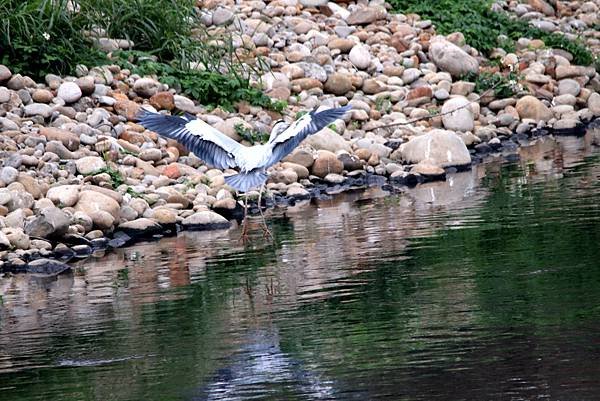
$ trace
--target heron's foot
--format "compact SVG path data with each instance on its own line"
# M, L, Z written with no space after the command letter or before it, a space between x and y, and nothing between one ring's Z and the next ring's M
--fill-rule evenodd
M263 231L263 237L266 239L274 240L274 237L272 233L269 229L265 221L263 220L261 227Z
M248 232L248 221L247 217L244 217L242 224L242 228L241 233L239 240L241 243L245 244L247 243L249 239Z

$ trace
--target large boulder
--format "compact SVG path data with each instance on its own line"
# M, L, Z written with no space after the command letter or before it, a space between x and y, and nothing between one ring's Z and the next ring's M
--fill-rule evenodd
M25 227L25 231L29 236L46 238L52 236L59 236L67 232L70 222L70 218L61 210L55 207L50 207L42 210L39 216L27 223Z
M11 245L9 238L8 238L4 232L0 231L0 251L10 249Z
M381 6L369 6L371 7L359 8L355 9L355 11L350 14L346 20L349 25L367 25L372 23L378 20L387 18L387 11L385 7Z
M343 170L344 165L337 157L334 153L326 150L319 150L317 156L317 157L312 166L312 174L317 176L323 178L330 173L341 174Z
M270 174L269 178L269 182L278 183L283 183L287 185L291 184L298 181L298 175L293 169L289 168L282 168L284 169L274 171ZM300 166L298 167L305 168Z
M309 172L308 168L302 165L290 162L283 162L281 166L285 169L289 169L293 170L296 174L298 179L307 178L308 178L309 174Z
M78 202L75 206L75 211L80 211L91 217L94 223L99 226L105 226L109 223L106 215L110 216L115 220L119 218L120 207L119 203L112 197L96 191L89 190L85 190L80 193Z
M472 131L474 127L474 115L472 109L471 109L469 100L462 96L457 96L446 101L442 107L441 111L443 124L445 128L449 130L465 132L468 131Z
M64 82L59 86L57 93L57 97L63 100L67 103L73 103L79 100L82 96L82 91L80 87L74 82Z
M9 211L13 211L21 208L25 209L26 208L31 209L33 206L35 201L33 196L27 192L19 190L17 191L10 191L10 195L11 195L10 199L6 205Z
M76 167L79 174L86 175L92 174L96 173L106 167L106 162L101 158L97 156L87 156L79 159L75 161Z
M9 166L7 166L0 169L0 180L6 184L7 185L15 181L18 177L19 173L17 169L13 167Z
M160 82L157 81L151 78L140 78L134 83L133 90L140 96L149 98L159 92L161 86Z
M80 143L79 135L75 133L65 130L57 128L51 127L40 127L40 134L46 137L48 141L60 141L68 150L73 151L79 149Z
M12 75L12 73L9 68L5 66L0 64L0 82L2 82L6 81L10 79Z
M305 149L300 148L293 151L290 155L286 156L283 160L289 162L300 165L308 169L312 166L314 162L314 158L313 154L309 151Z
M348 74L340 73L334 73L330 75L325 83L324 88L326 91L334 94L340 96L344 95L353 89L352 81L352 77Z
M424 160L441 167L458 166L463 166L471 163L470 153L461 138L455 132L439 129L435 129L423 135L415 137L406 143L401 145L397 151L392 154L392 158L398 158L398 155L404 161L410 163L418 163Z
M130 100L119 100L113 105L114 109L117 114L126 118L131 121L135 121L140 113L141 105Z
M185 229L192 230L200 230L223 229L229 228L230 224L229 221L222 216L212 211L201 211L187 217L183 220L182 225Z
M3 228L2 230L9 242L11 248L21 249L25 250L30 248L30 239L28 235L20 228L9 227L7 228Z
M598 93L592 93L589 97L587 106L591 113L595 116L600 116L600 94Z
M536 11L540 12L546 15L547 16L553 16L555 15L555 11L553 7L547 2L543 0L528 0L528 4Z
M52 187L47 191L46 197L52 201L55 205L63 207L70 207L75 205L79 199L79 195L80 185L61 185Z
M142 217L140 218L122 223L117 228L132 237L137 236L146 235L150 235L162 232L162 226L157 222L151 219Z
M432 41L429 47L429 57L440 70L449 72L454 77L459 77L470 72L477 73L479 69L479 65L478 61L456 45L448 41L439 39Z
M30 103L24 107L23 111L24 111L25 116L33 116L38 115L44 117L42 118L47 118L51 116L52 112L52 107L46 104L40 103Z
M518 114L521 119L532 119L536 121L543 121L548 122L553 116L552 111L538 99L536 97L528 95L523 97L517 101L516 108Z
M368 49L364 45L356 44L352 49L349 54L349 59L355 67L359 69L364 70L368 68L371 62L371 55Z
M331 129L329 128L325 128L319 132L308 137L304 142L305 145L309 145L316 150L326 150L331 152L335 152L342 150L350 152L351 148L351 144L347 141L340 135Z

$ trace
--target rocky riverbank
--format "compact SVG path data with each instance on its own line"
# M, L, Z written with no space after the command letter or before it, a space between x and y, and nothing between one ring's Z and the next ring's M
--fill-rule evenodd
M515 155L518 145L539 134L574 132L600 115L600 77L594 67L572 65L573 56L564 51L546 48L543 42L524 38L518 41L515 54L496 49L500 62L491 65L477 50L465 44L461 33L438 37L433 24L414 15L394 14L382 0L349 4L317 0L245 1L237 4L207 0L202 5L204 24L215 33L233 33L235 45L263 58L273 70L256 79L269 96L289 102L284 118L291 121L298 113L318 106L353 105L352 114L308 139L281 164L272 169L265 199L267 205L284 205L317 196L326 196L354 187L375 184L413 185L426 180L443 179L448 170L465 168L491 154ZM228 228L241 207L236 193L223 183L226 172L210 168L179 145L161 138L135 123L135 115L142 105L152 110L193 113L231 137L244 142L241 133L268 130L281 114L240 103L235 113L203 108L151 77L141 77L114 65L89 69L80 67L76 77L47 76L44 83L11 72L10 66L0 66L0 256L3 269L37 271L62 269L61 265L35 259L85 257L96 250L125 245L140 236L162 235L182 229ZM527 5L511 2L503 5L525 20L535 22L534 15L571 35L575 28L594 51L598 51L598 33L594 28L599 2L586 2L576 9L570 5L554 15L539 9L544 2L540 0ZM515 93L509 97L495 96L493 90L476 94L476 83L463 80L464 74L485 72L517 78L507 83Z

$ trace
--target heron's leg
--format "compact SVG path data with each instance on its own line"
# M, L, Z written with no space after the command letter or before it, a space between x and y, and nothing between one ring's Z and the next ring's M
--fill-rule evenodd
M264 236L273 239L273 236L266 223L266 220L262 210L262 206L261 204L262 198L262 194L265 184L263 183L260 188L259 192L258 203L258 207L260 214L262 218L262 227Z
M244 215L242 225L242 230L240 240L245 244L248 240L248 233L247 235L248 229L247 215L248 205L248 195L249 194L245 193L244 206Z

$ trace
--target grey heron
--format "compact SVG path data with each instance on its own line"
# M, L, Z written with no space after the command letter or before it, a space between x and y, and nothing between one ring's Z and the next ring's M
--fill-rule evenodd
M281 121L274 125L267 143L249 147L242 145L205 122L189 114L184 117L154 113L142 108L138 116L139 123L147 129L151 130L167 138L176 140L209 165L219 169L233 168L238 170L237 174L226 176L225 181L228 185L240 192L245 192L244 217L242 236L246 235L247 201L247 193L250 189L260 187L259 200L259 211L263 214L260 205L260 197L262 193L262 187L268 178L267 169L281 160L293 150L306 138L310 135L318 132L351 110L351 105L345 107L333 108L320 111L314 110L304 115L291 124Z

